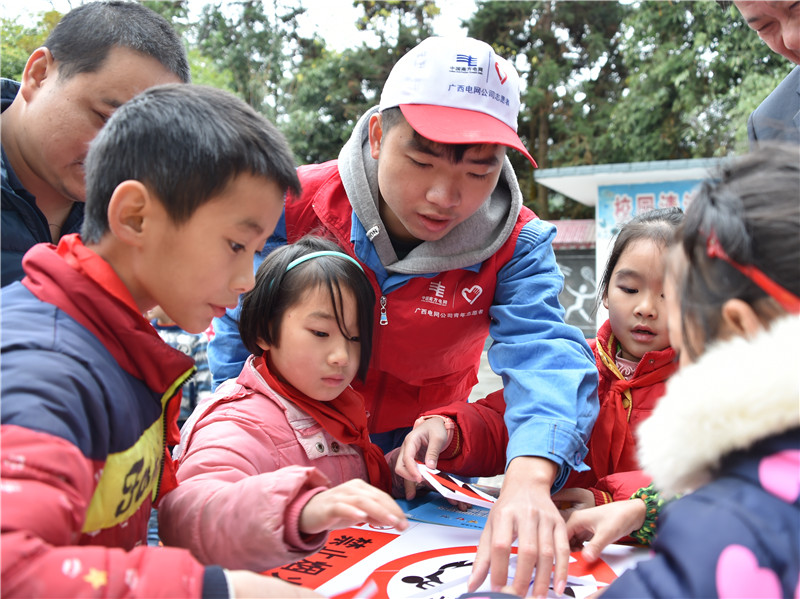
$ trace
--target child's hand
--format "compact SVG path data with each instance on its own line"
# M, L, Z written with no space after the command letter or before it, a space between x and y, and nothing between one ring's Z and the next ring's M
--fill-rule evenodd
M416 483L421 483L423 479L416 465L417 461L421 461L430 468L436 468L440 454L448 445L450 438L443 419L438 417L432 417L422 421L418 420L413 429L405 438L400 450L395 467L395 472L406 480L405 489L406 499L413 499L416 494Z
M645 502L640 499L629 500L614 502L591 508L573 512L567 521L567 533L572 550L578 550L583 544L582 555L587 561L592 562L598 559L603 549L610 544L641 528L644 523L646 512Z
M396 447L385 456L392 475L392 488L391 493L394 498L412 498L421 491L429 491L433 488L424 480L418 483L406 479L399 474L397 466L399 460L402 454L402 447Z
M596 507L594 495L590 490L578 488L567 488L559 491L552 495L553 502L559 510L565 522L574 511Z
M403 531L408 525L406 517L395 501L386 493L360 479L354 479L315 495L305 505L300 516L299 526L301 533L314 534L324 531L351 526L363 522L378 526L391 526Z

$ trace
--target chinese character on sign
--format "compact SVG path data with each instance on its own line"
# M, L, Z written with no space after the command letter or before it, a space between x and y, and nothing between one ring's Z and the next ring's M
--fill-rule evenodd
M633 210L633 202L631 197L626 194L619 194L614 197L613 205L614 207L614 218L616 223L625 222L631 218Z
M679 197L677 193L669 191L671 192L663 192L659 194L659 207L663 208L678 207L679 205Z
M685 213L688 209L694 197L693 193L688 191L683 193L683 210Z
M638 214L641 214L649 211L655 209L655 195L651 193L646 194L636 194L636 210Z
M354 549L360 549L373 542L372 539L369 539L361 537L357 537L346 535L342 535L329 541L328 545L343 546Z
M282 567L281 570L316 576L324 571L332 566L328 562L305 559L302 559L298 561Z

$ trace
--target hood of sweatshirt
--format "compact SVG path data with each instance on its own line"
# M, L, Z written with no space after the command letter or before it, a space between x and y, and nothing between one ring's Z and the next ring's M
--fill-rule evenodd
M390 273L417 275L469 267L482 262L494 254L508 238L512 231L523 204L522 196L517 179L509 160L505 158L498 184L492 194L473 215L457 226L444 237L435 241L425 241L415 248L403 259L399 259L394 250L379 212L378 163L370 154L368 132L369 118L379 110L375 107L365 113L358 122L350 138L339 153L338 168L351 205L373 244L384 267Z

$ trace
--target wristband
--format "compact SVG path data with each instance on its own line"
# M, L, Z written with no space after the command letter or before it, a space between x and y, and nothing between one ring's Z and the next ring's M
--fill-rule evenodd
M443 421L444 425L449 437L451 431L453 431L455 427L455 423L454 420L444 415L432 414L434 415L424 415L419 417L414 423L414 428L422 424L427 420L433 418L439 418Z
M414 423L414 428L420 425L430 418L438 418L443 421L447 434L447 442L444 449L440 454L439 459L450 459L456 456L461 451L460 443L461 439L460 430L453 419L447 416L438 414L420 416Z
M665 502L651 484L647 487L638 489L631 497L631 499L640 499L645 502L646 510L644 523L640 529L631 533L630 537L644 545L650 545L655 535L657 521L662 507Z

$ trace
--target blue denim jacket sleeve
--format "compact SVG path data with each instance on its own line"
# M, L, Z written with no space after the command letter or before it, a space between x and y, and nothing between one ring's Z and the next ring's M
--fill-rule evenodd
M242 343L238 328L238 320L241 303L241 295L238 306L232 310L227 310L225 315L220 318L214 318L212 323L214 335L208 343L207 352L208 366L212 376L212 385L214 389L226 380L238 377L246 360L250 354ZM269 253L279 246L287 244L285 218L282 214L272 235L268 239L261 251L254 255L254 273Z
M552 244L556 230L552 224L534 218L522 228L512 259L499 271L494 303L490 311L492 344L488 353L489 365L504 380L505 422L510 435L505 465L518 456L544 457L558 464L560 468L552 491L561 488L572 470L585 470L586 445L599 410L597 394L598 375L593 354L579 329L564 322L564 310L558 299L564 280L556 262Z

